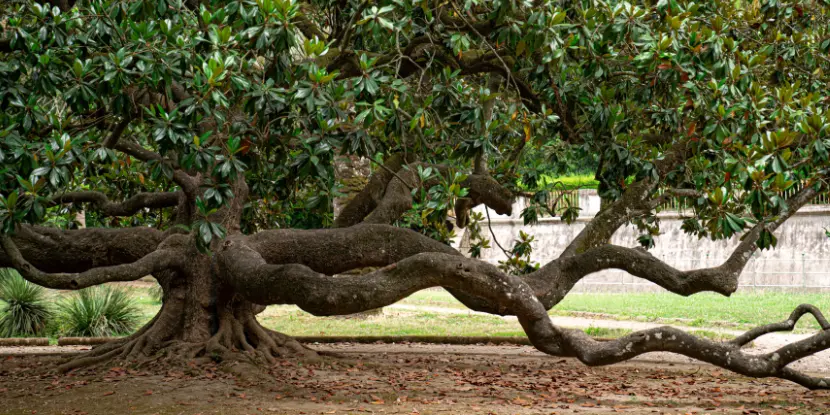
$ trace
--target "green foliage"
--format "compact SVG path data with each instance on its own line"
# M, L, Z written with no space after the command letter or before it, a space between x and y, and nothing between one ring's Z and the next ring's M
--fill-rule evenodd
M3 22L0 38L0 232L12 232L16 224L50 222L70 226L72 210L49 202L61 192L83 189L100 190L117 201L142 192L175 189L177 168L203 176L201 199L187 228L203 250L227 234L211 215L235 199L234 184L244 177L250 198L244 201L244 232L277 227L319 228L332 224L331 201L337 192L333 166L336 155L385 156L401 152L466 173L474 156L485 153L492 176L508 187L550 192L572 185L545 181L546 174L583 173L597 177L599 194L609 200L618 199L634 180L657 177L656 164L670 148L684 145L689 157L661 173L664 187L695 188L708 196L692 207L696 223L684 229L701 237L728 238L755 222L773 219L787 207L784 190L821 183L830 164L830 102L826 86L830 80L830 9L826 1L756 2L666 0L646 2L584 0L579 2L449 2L434 10L424 2L381 0L363 8L360 1L299 3L295 0L206 0L194 9L183 1L84 0L64 9L27 2L2 2ZM420 194L418 204L401 223L445 241L453 232L439 219L461 193L451 181ZM174 227L172 207L117 220L90 215L91 225ZM122 121L129 120L122 138L159 157L141 159L102 145ZM528 224L549 213L540 207L525 216ZM569 205L559 215L571 222L579 210ZM762 248L775 244L765 237Z
M18 273L9 269L0 269L0 319L0 337L33 336L42 335L53 314L44 288L31 283L22 278Z
M468 190L461 185L467 176L458 172L449 173L449 179L431 167L425 167L418 165L417 170L418 180L428 185L411 190L415 200L411 209L398 221L398 225L410 228L421 232L434 239L447 243L455 236L452 226L448 224L447 219L449 213L454 207L455 201L459 198L467 196Z
M467 226L467 231L469 232L470 240L470 244L469 253L472 258L480 258L483 249L490 249L490 240L487 238L482 230L481 224L485 219L483 214L479 212L471 211L469 215L469 222Z
M529 273L539 269L540 264L531 262L531 255L533 250L532 245L535 237L520 230L518 239L514 241L513 247L509 252L505 252L507 259L499 262L499 268L508 273L516 275L520 275Z
M139 317L139 312L130 295L126 290L109 286L100 286L81 290L66 298L58 303L59 329L61 334L69 336L89 336L93 337L125 335L131 332L136 327Z

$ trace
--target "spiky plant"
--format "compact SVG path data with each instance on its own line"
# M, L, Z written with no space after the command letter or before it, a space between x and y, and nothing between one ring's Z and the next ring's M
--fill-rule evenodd
M15 271L7 269L0 269L0 320L0 337L32 336L41 334L53 315L46 298L46 292L44 288L26 281Z
M128 292L124 290L107 286L101 286L81 290L59 303L58 308L61 321L59 329L63 335L76 336L89 336L96 337L120 335L126 334L134 330L139 318L139 312Z

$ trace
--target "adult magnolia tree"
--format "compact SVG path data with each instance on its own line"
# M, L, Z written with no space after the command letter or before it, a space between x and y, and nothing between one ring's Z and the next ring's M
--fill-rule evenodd
M830 347L830 325L814 306L799 306L786 321L757 328L729 342L713 342L670 328L651 329L601 344L581 332L553 326L547 314L584 275L610 268L620 269L684 296L708 290L729 296L752 252L776 245L774 230L828 185L830 8L827 1L610 1L450 0L319 1L265 0L53 0L50 4L4 1L0 55L0 135L2 247L0 265L16 268L27 280L51 288L73 290L113 281L131 281L152 273L165 289L161 312L136 334L100 347L66 365L66 369L108 360L252 353L266 358L311 352L290 338L260 326L254 316L266 304L294 304L316 315L350 314L387 305L427 287L443 286L471 309L517 316L535 347L552 355L573 356L590 365L611 364L651 351L672 351L750 376L786 378L810 388L825 388L830 381L791 370L789 363ZM487 245L471 207L481 205L508 214L515 194L531 192L532 205L521 214L531 224L555 203L539 174L576 157L587 157L600 180L605 207L564 250L559 258L531 272L515 258L502 269L463 255L446 244L453 233L447 217L473 230L473 255ZM680 272L639 248L610 245L610 236L627 222L639 225L647 249L659 227L655 211L671 197L684 197L695 213L684 225L688 232L713 239L742 235L739 246L721 266ZM338 195L332 164L340 153L371 158L376 173L337 218L331 218L331 199ZM765 355L747 355L740 347L769 332L789 330L808 312L820 321L822 332ZM89 213L90 228L72 231L63 219L81 208ZM333 276L369 266L374 272ZM565 205L563 220L572 219L576 209Z

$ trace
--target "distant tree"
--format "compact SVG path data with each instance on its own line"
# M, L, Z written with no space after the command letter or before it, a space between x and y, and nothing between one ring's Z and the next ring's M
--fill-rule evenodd
M65 369L110 360L254 353L267 359L286 354L311 352L287 336L263 328L254 317L263 304L294 304L316 315L350 314L387 305L426 287L443 286L471 309L517 316L534 346L548 354L574 356L590 365L611 364L651 351L675 351L749 376L785 378L811 388L826 388L829 381L791 370L791 362L830 347L830 326L816 307L800 306L787 321L758 328L730 342L713 342L669 327L637 332L610 342L596 342L581 332L553 326L547 314L583 276L614 267L685 296L708 290L727 295L737 290L739 274L754 251L775 246L774 230L828 185L830 5L824 0L734 2L730 1L471 1L115 0L54 0L49 4L4 0L0 58L1 266L15 267L27 280L46 287L75 290L111 281L130 281L152 273L165 289L162 310L149 324L130 337L107 344L66 365ZM453 215L457 225L479 226L468 211L478 204L508 214L519 188L537 189L539 163L578 153L594 161L606 206L564 250L561 256L532 273L514 275L459 253L446 244L455 232L445 219ZM659 227L654 211L669 197L688 197L695 215L683 225L687 232L716 240L742 234L742 242L720 267L678 271L639 248L614 246L608 240L623 225L634 222L643 230L645 247ZM333 165L340 154L371 158L375 173L335 220L330 206L339 192ZM748 355L739 348L766 332L789 330L805 312L818 318L825 331L765 355ZM42 225L83 207L93 219L87 229L69 230ZM556 202L547 187L533 194L523 217L532 224ZM381 267L372 273L329 277L364 267ZM577 209L565 206L563 219L574 219ZM786 199L780 193L795 186L795 195Z

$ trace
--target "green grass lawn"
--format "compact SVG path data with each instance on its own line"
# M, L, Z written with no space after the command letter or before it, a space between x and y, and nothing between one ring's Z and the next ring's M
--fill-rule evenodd
M496 316L491 316L388 310L382 315L359 318L316 317L291 306L272 306L257 317L264 326L287 334L301 336L323 336L327 335L346 336L364 335L369 336L425 336L429 335L440 336L525 336L516 319L507 320Z
M737 293L730 297L726 297L710 293L697 294L690 297L683 297L666 293L612 294L573 294L566 297L564 301L554 308L554 312L590 312L611 314L624 319L654 320L659 319L678 319L691 320L685 324L698 327L715 326L725 324L743 328L785 320L797 305L805 303L812 304L826 311L830 306L830 295L822 293L787 293L783 292L751 293ZM799 322L798 328L818 328L816 321L811 316L807 316Z
M597 189L599 183L592 174L586 174L584 175L575 175L571 176L555 177L544 175L542 177L542 184L561 182L558 186L563 186L567 189Z
M294 336L461 336L526 337L517 320L490 316L409 311L386 310L383 315L358 318L315 317L291 306L271 306L257 318L265 327ZM633 330L590 327L583 331L594 337L614 338L629 334ZM701 330L692 332L706 338L721 340L729 338L720 333Z
M549 312L554 315L577 315L581 313L598 313L610 315L613 319L642 321L681 320L677 323L697 327L733 326L740 328L753 327L762 324L785 320L797 305L805 303L812 304L823 310L830 310L830 294L822 293L792 293L778 292L756 293L735 293L730 297L709 293L702 293L688 297L684 297L667 293L635 293L613 294L592 293L586 294L571 294ZM406 304L454 308L465 308L446 291L422 291L402 301ZM799 323L798 329L813 329L819 327L815 320L806 315Z
M781 294L749 295L738 295L732 298L735 315L723 308L731 300L712 295L699 295L697 299L665 294L572 294L550 314L572 315L582 312L610 313L614 318L653 321L659 319L701 319L684 323L697 327L719 326L726 322L744 323L748 326L784 319L772 316L777 313L787 316L791 310L790 304L809 302L820 305L828 297L817 294L789 294L790 300ZM271 306L257 317L266 327L292 335L303 336L396 336L525 336L517 320L491 316L441 313L437 312L387 309L385 315L360 318L315 317L293 306ZM400 304L465 309L463 305L444 290L425 290L417 293L403 300ZM145 319L149 321L159 308L147 289L133 289L134 295ZM591 327L585 332L598 337L617 337L627 334L632 330ZM722 334L699 329L695 334L712 339L723 339Z
M622 294L571 294L550 312L554 315L579 315L583 313L602 313L614 319L627 320L672 322L700 328L726 326L742 329L785 319L796 305L803 303L813 304L824 310L830 309L830 295L793 293L750 293L736 294L729 298L713 294L700 294L689 297L683 297L666 293L626 293ZM420 336L525 336L517 320L491 316L444 313L426 310L387 309L384 315L358 319L353 318L315 317L292 306L271 306L258 318L265 326L291 335L310 336L330 335L335 336L393 336L397 335ZM465 307L444 290L427 290L415 294L403 300L401 304L463 309ZM155 315L160 307L149 288L133 287L129 289L140 312L143 325ZM616 337L626 334L631 330L615 330L591 327L585 331L596 337ZM814 329L819 327L813 318L805 317L799 324L799 329ZM709 338L720 338L716 332L701 330L695 333Z

